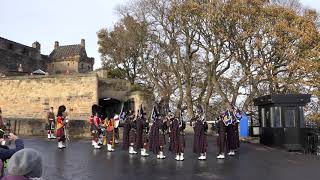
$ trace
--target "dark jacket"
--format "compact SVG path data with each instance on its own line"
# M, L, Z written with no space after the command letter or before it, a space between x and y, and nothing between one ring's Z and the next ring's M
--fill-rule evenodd
M3 162L4 161L11 158L12 155L18 151L24 148L24 145L23 140L19 139L18 138L15 142L15 144L16 148L14 149L8 149L0 148L0 158Z

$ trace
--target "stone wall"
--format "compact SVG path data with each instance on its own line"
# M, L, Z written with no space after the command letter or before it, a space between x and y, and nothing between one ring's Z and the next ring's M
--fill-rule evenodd
M127 80L113 79L109 79L99 78L98 90L99 94L98 93L99 99L108 97L116 99L120 101L126 101L131 90L131 87L130 82L126 81Z
M87 118L90 114L92 104L97 103L98 99L98 95L97 91L98 87L98 79L96 74L87 74L83 75L77 74L79 75L72 75L66 76L62 75L56 76L44 76L14 77L0 78L0 105L2 109L4 117L13 118L45 119L46 113L51 105L56 111L58 106L64 104L67 108L70 119L83 120L87 120Z

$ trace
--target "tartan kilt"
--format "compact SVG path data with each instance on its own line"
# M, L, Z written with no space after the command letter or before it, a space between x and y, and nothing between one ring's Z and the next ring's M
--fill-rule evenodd
M179 135L179 140L180 144L179 144L181 149L184 150L186 144L185 140L185 136L183 132L182 134Z
M131 129L129 133L129 145L133 143L134 145L136 142L136 130L132 129Z
M107 144L112 144L113 138L113 131L109 132L107 130L106 134Z
M148 137L145 131L142 133L142 145L149 142Z
M159 134L159 146L165 146L166 145L166 141L165 134Z
M64 128L59 128L58 130L57 128L56 134L57 140L60 141L64 141L65 139L65 135Z

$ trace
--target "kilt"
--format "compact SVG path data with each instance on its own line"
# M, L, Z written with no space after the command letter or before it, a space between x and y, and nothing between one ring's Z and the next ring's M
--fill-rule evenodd
M184 133L181 133L179 134L175 137L171 137L170 140L170 145L169 149L172 153L176 154L177 153L182 153L184 152L185 144L185 137Z
M182 132L179 136L179 147L180 145L179 149L180 147L180 152L183 152L186 144L185 139L185 134L183 133Z
M159 137L159 146L165 146L166 145L166 141L165 134L161 134L160 132Z
M229 125L229 127L228 125L226 129L227 131L227 147L228 151L233 150L235 150L236 149L235 134L233 125Z
M49 129L47 130L54 130L55 128L55 124L53 120L49 120L49 124L48 122L49 126Z
M142 134L142 145L149 142L148 139L147 133L144 131Z
M217 144L219 148L219 154L225 153L226 143L226 137L225 133L220 133L217 138Z
M108 132L107 130L106 134L107 144L112 144L113 142L113 131Z
M64 128L61 128L57 129L57 130L56 134L58 142L60 141L64 141L65 139L65 135Z
M129 145L137 143L136 142L136 130L135 129L131 129L129 132Z

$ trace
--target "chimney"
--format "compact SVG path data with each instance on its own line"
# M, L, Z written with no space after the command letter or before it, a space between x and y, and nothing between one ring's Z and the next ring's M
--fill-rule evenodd
M40 52L41 47L40 43L36 41L37 42L32 43L32 47L36 49Z
M55 40L54 49L57 49L59 47L59 43L60 42L56 41Z
M85 48L85 39L81 39L81 43L80 46L84 48Z

